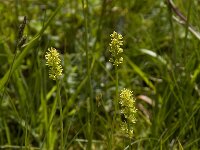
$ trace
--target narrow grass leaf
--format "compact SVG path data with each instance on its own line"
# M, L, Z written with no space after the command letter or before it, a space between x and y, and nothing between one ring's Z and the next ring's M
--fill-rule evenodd
M152 83L148 78L146 74L136 65L127 57L125 57L130 66L134 69L134 70L145 82L148 86L152 88L154 92L156 92L156 88L155 87Z

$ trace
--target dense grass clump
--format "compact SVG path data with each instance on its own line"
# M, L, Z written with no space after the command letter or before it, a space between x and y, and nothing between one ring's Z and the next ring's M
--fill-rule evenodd
M12 0L0 1L0 34L0 149L24 149L59 150L86 149L90 150L137 149L141 150L146 149L154 150L182 149L195 150L200 148L200 132L199 128L200 120L200 22L200 1L168 0L120 0L116 1L112 0Z

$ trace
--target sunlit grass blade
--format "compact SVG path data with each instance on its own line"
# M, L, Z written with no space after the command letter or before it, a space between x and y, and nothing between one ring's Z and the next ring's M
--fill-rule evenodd
M144 49L140 49L141 52L154 58L155 58L164 65L167 65L167 61L162 57L153 51L152 50Z

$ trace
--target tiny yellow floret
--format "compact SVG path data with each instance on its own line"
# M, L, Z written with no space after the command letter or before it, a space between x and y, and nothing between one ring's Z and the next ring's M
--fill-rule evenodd
M52 48L48 48L48 53L47 51L45 57L46 61L46 65L49 66L49 78L53 79L54 80L58 79L58 77L62 75L62 71L63 71L61 64L60 55L57 51L56 49L51 47Z

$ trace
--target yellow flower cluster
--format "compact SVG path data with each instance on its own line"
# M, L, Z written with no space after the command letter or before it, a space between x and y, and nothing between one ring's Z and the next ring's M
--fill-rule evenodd
M112 64L117 66L123 62L123 57L120 56L120 55L123 51L123 49L121 47L123 44L122 38L123 39L122 35L117 33L117 32L114 31L110 36L111 36L111 43L109 44L110 48L109 50L111 53L111 58L109 60Z
M132 136L133 134L133 125L136 121L135 115L137 111L137 109L135 107L135 99L133 95L133 92L128 89L123 89L122 91L121 89L119 104L120 102L121 108L121 113L124 114L125 118L127 119L127 123L122 122L122 130L126 132L129 136Z
M47 66L49 66L49 78L53 79L54 80L58 79L58 77L62 75L62 69L63 71L61 64L60 65L61 61L59 57L60 57L60 55L57 51L56 49L51 47L52 48L48 48L48 52L46 52L45 58L47 62L46 63Z

